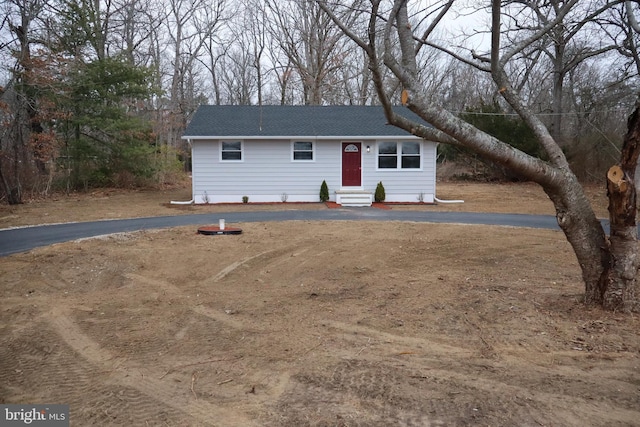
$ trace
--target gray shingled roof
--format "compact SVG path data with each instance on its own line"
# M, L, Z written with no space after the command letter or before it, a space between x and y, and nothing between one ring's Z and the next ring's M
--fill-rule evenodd
M382 107L378 106L282 106L278 105L260 106L227 106L203 105L198 108L184 133L183 138L214 137L255 137L290 136L322 137L341 136L365 137L370 136L408 136L407 132L387 123ZM397 112L420 122L425 123L405 107L397 107Z

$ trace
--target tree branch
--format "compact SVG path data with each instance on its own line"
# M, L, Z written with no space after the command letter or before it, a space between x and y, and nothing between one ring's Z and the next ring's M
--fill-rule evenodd
M454 0L448 0L446 4L442 7L440 11L436 17L427 28L423 33L421 38L417 39L420 43L417 45L415 53L417 55L421 49L423 45L427 43L428 36L429 37L437 26L442 20L446 14L450 9L454 2Z
M640 26L633 12L632 8L631 1L627 0L626 2L625 0L625 8L630 26L631 26L636 33L640 33Z
M500 0L492 0L492 23L491 70L492 76L499 89L497 90L509 104L533 131L541 145L549 157L550 162L557 167L568 170L569 166L566 157L545 126L538 117L534 115L511 85L505 69L506 61L504 57L500 58L500 41L501 33L500 29L501 13L501 4ZM569 11L564 10L565 14Z

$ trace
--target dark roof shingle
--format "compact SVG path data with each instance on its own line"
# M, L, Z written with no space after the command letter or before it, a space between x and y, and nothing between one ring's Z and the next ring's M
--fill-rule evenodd
M377 136L406 136L410 133L388 124L381 106L283 106L279 105L257 106L202 105L197 110L186 129L183 137L267 137L290 136L323 137L339 136L354 137ZM397 107L397 112L412 119L424 123L421 119L406 108Z

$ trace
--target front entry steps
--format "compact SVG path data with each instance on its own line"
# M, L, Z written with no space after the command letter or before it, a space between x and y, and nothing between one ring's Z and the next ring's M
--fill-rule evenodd
M373 199L373 194L370 192L362 190L336 190L336 203L343 206L348 207L368 207L372 205Z

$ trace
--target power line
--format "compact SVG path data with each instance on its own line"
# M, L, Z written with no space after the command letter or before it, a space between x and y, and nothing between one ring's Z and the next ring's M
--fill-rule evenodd
M449 111L450 113L455 114L475 115L488 116L514 116L518 117L520 115L516 113L499 113L485 112L463 111ZM551 113L552 112L546 113L541 112L539 113L533 113L534 115L539 116L578 116L585 113L575 112ZM619 113L624 114L624 109L619 109L615 110L602 110L590 111L589 114L595 113L599 114L608 113Z

